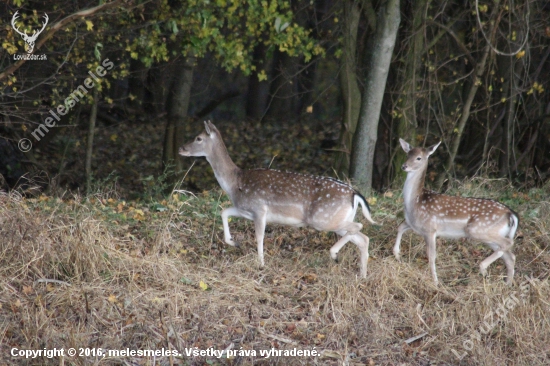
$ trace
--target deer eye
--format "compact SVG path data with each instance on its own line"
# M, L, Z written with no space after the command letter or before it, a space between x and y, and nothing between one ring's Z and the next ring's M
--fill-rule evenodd
M202 138L201 137L197 137L196 140L198 142L202 142Z
M421 157L417 157L416 160L419 161L422 159Z

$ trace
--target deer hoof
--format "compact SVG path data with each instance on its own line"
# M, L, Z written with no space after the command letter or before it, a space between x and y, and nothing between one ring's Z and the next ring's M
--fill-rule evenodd
M482 276L485 278L488 276L487 270L484 266L480 266L480 271Z
M231 238L228 240L226 240L226 243L231 246L236 247L240 247L239 243L235 241Z

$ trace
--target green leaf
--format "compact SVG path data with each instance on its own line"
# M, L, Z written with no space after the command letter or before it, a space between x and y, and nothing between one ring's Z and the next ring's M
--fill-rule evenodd
M181 283L188 285L192 285L194 283L191 280L185 277L182 277L180 280Z
M277 17L275 21L275 31L276 29L277 33L280 33L279 28L280 30L281 22L281 18L279 17Z
M103 47L103 44L98 42L99 43L96 43L94 50L94 55L98 61L101 61L101 53L100 49L104 48Z

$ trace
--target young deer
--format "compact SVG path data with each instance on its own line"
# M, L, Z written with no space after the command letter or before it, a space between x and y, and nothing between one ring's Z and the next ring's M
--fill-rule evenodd
M178 153L183 156L204 156L211 165L221 187L229 196L234 206L223 210L221 214L223 225L225 242L232 246L239 246L231 237L227 217L242 217L254 221L260 266L264 266L263 240L266 223L284 224L297 227L309 226L321 231L334 231L341 237L330 249L331 257L337 261L337 253L348 241L352 241L359 249L361 254L360 261L361 277L366 277L368 256L369 238L360 232L363 225L354 221L356 210L361 204L363 214L367 220L373 223L367 202L363 196L348 185L334 179L266 169L243 170L236 166L230 158L219 131L210 121L205 121L205 130L192 142L182 146Z
M401 168L408 173L403 190L405 213L405 221L399 226L395 245L393 250L396 259L400 261L400 244L403 233L411 229L418 234L424 237L427 245L427 254L434 282L438 284L435 262L436 256L436 237L453 238L469 238L481 241L495 251L480 264L480 271L484 277L487 273L487 267L499 258L503 259L507 268L507 283L511 285L514 275L515 255L511 252L513 241L519 222L519 216L508 207L498 202L488 199L467 198L444 195L424 189L424 182L428 164L428 158L436 149L440 143L434 145L428 148L412 147L404 140L400 139L401 146L407 154L407 159Z

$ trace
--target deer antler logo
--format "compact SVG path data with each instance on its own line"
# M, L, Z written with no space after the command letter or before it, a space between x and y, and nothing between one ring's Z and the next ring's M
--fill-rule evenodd
M27 35L26 32L22 32L16 27L15 22L18 17L18 11L16 11L12 19L11 24L13 28L17 33L21 35L26 44L25 49L29 54L32 53L34 48L36 39L37 39L38 35L42 33L48 23L49 18L45 12L44 17L45 21L41 30L39 31L34 30L31 36Z

